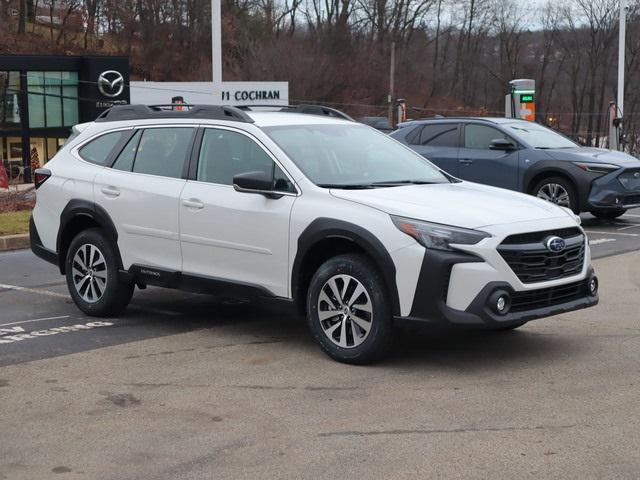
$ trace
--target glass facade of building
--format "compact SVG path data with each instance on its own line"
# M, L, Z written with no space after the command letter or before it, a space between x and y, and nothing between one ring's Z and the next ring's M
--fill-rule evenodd
M128 103L129 97L128 87L122 94L104 96L99 89L100 76L103 72L118 70L123 78L123 83L128 83L128 57L0 55L0 159L12 183L30 182L33 170L42 166L55 155L70 134L73 125L95 119L97 115L113 104Z

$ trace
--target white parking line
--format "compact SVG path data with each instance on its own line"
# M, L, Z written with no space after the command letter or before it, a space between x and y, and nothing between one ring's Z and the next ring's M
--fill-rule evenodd
M12 285L4 284L0 284L0 289L7 289L32 293L51 296L55 297L67 299L71 297L68 295L41 289L35 289L31 288Z
M61 316L49 317L27 320L8 323L0 324L0 327L29 323L45 321L50 320L56 320L60 319L69 318L69 315L63 315Z
M604 231L584 230L588 233L602 235L619 235L623 236L636 237L640 236L640 234L628 233L623 233L616 231Z
M589 243L590 246L593 246L605 243L611 242L615 242L616 240L617 239L603 238L602 239L598 239L590 240Z
M627 230L627 229L640 227L640 224L633 224L623 227L617 229L618 231Z

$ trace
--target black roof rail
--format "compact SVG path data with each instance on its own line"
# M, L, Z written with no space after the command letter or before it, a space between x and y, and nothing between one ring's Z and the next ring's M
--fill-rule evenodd
M117 105L110 108L102 113L96 118L96 122L148 119L175 119L179 118L196 119L209 119L235 121L249 123L254 123L254 120L241 109L231 106L209 105L199 105L183 104L148 105ZM186 108L183 110L175 110L176 107Z
M254 108L269 108L281 112L309 114L329 116L355 122L353 118L341 111L327 106L311 104L299 104L295 105L242 105L235 107L242 110L246 110L250 111Z

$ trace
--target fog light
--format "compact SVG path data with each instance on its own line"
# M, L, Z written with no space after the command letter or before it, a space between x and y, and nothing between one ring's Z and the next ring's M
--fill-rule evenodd
M506 306L506 300L504 296L500 296L502 297L499 297L496 303L496 310L500 313L501 313L505 310Z
M587 286L587 288L589 295L594 296L597 294L598 290L598 280L596 276L592 276L588 281Z
M510 309L511 305L511 299L509 293L503 290L498 290L493 293L489 298L488 303L489 307L496 313L500 315L506 315Z

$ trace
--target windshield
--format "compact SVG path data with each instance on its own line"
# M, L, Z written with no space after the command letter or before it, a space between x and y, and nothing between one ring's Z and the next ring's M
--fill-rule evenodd
M531 123L519 122L520 123L505 124L504 127L513 132L515 136L520 138L534 148L543 149L572 148L579 146L569 139L558 133L550 129L535 123Z
M267 127L263 129L295 163L311 181L320 186L337 188L360 187L387 187L413 183L449 183L448 178L421 156L404 147L386 135L362 125L326 124L324 125L298 125Z

